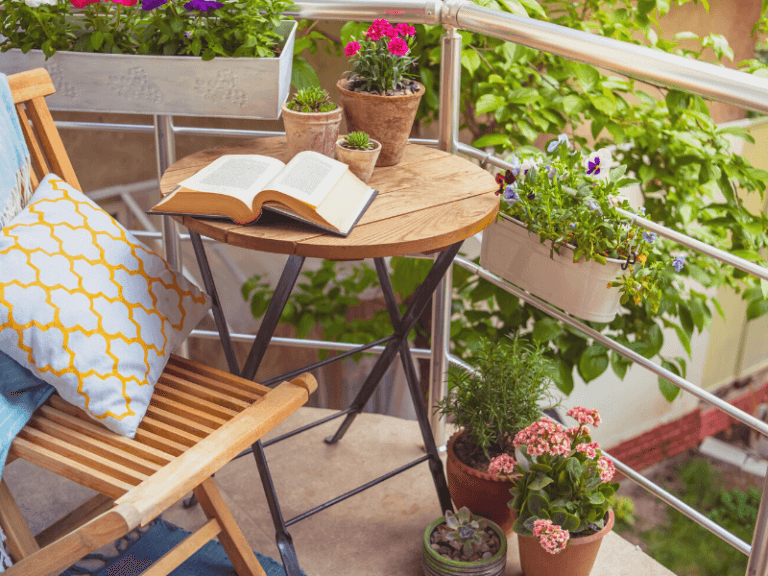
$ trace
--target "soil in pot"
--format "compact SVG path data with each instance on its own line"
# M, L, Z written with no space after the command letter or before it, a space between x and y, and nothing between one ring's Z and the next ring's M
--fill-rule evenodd
M463 562L470 562L492 558L499 551L501 544L498 534L490 527L486 527L484 530L488 536L488 540L480 547L478 552L468 556L460 549L455 541L450 541L445 538L446 534L452 531L444 522L436 527L430 536L430 547L446 559Z
M517 514L508 507L508 503L512 498L510 492L513 482L490 476L487 471L489 462L485 457L483 451L474 444L464 432L458 432L448 441L446 472L450 495L457 508L467 506L473 513L489 519L499 525L508 537L513 533L513 524ZM498 445L491 445L490 451L492 458L503 452Z

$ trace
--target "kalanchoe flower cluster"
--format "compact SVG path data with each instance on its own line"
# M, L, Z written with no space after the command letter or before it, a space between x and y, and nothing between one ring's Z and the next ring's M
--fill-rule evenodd
M543 418L521 431L515 436L514 443L515 448L526 445L529 456L538 456L543 454L556 455L565 455L569 453L571 449L571 442L562 425L553 421L549 418Z
M600 477L603 482L610 482L613 478L615 474L615 469L613 464L607 457L601 456L598 461L597 467L600 472Z
M534 521L533 530L533 535L538 538L542 547L550 554L556 554L565 549L569 540L570 536L569 532L563 529L559 526L553 524L551 520L544 519Z
M411 70L414 66L414 59L409 56L410 48L408 40L415 35L416 31L414 27L405 23L399 23L394 26L385 19L376 19L370 26L360 41L354 39L345 46L345 55L355 58L350 79L364 81L362 89L383 93L387 90L395 90L403 87L406 78L412 76Z
M592 410L581 407L575 407L568 411L567 415L577 420L581 425L588 424L598 427L601 422L599 414L597 410Z
M517 464L516 460L511 456L507 454L502 454L492 459L488 467L488 473L492 476L502 476L500 475L510 476L514 474Z

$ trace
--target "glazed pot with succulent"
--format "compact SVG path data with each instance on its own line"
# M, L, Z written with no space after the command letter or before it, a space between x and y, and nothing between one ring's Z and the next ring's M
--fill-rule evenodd
M547 144L547 156L532 155L520 160L515 154L511 158L512 168L496 177L502 197L498 219L484 231L481 255L481 266L577 317L596 322L611 322L621 306L631 299L637 303L648 301L653 312L659 309L663 287L671 283L686 261L683 256L662 259L656 234L643 231L617 209L644 215L644 209L635 210L620 190L638 182L626 175L627 166L611 167L611 154L605 148L584 157L580 151L572 150L568 136L563 134Z
M343 137L339 138L336 144L336 151L337 159L349 166L351 172L357 176L364 182L368 182L371 176L378 157L381 151L381 144L375 140L369 138L369 135L363 131L357 131L349 134Z
M529 344L518 337L495 343L486 339L470 345L471 355L467 361L477 370L471 373L459 367L451 367L448 374L449 394L437 404L437 411L451 419L459 429L449 440L447 446L447 479L451 498L457 507L467 506L478 514L499 524L507 534L511 534L514 515L508 506L509 490L513 483L509 478L499 477L492 463L494 457L514 451L513 441L517 433L542 416L543 410L558 405L553 395L550 375L553 369L541 346Z
M245 2L221 2L214 0L3 0L0 16L0 69L9 74L39 67L55 67L58 91L47 101L52 110L62 110L234 116L276 119L289 94L296 23L281 16L292 4L291 0L249 0Z
M503 574L506 566L507 540L505 533L497 524L480 516L473 515L467 507L462 507L455 515L450 511L446 511L444 515L431 523L424 532L422 555L422 569L424 576L453 576L468 575L497 576Z
M347 78L340 79L337 83L349 132L364 131L383 146L376 165L381 167L394 165L401 161L405 145L410 134L418 107L425 90L422 84L412 79L415 61L410 55L416 28L404 23L393 25L386 20L380 19L374 21L359 41L353 38L345 47L345 54L353 59L352 69Z
M333 158L336 154L336 146L343 109L331 101L328 92L318 86L312 86L298 90L294 97L282 107L282 115L285 128L288 147L291 157L300 152L309 150L318 152Z
M610 483L616 473L613 464L601 451L599 445L591 440L589 426L598 427L601 421L598 411L577 406L566 413L578 422L578 426L567 428L549 418L542 418L515 435L513 445L527 462L527 467L520 466L509 453L493 459L500 476L515 479L517 484L509 491L513 497L507 505L518 514L513 529L517 533L523 573L527 576L548 576L552 574L567 574L571 576L589 576L598 553L602 540L613 527L614 517L611 504L619 483Z

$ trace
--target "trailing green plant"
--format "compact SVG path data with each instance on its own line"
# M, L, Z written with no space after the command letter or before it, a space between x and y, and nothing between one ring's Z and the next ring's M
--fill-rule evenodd
M371 142L367 133L363 131L357 131L346 135L342 144L347 148L359 150L367 150L375 148L375 145Z
M0 11L0 36L7 36L0 44L0 51L18 48L25 52L31 49L42 49L47 59L58 50L123 54L182 55L201 56L204 61L216 56L235 57L273 57L284 40L275 30L283 17L282 13L292 6L292 0L240 0L236 2L220 2L213 0L140 0L73 0L7 0Z
M471 512L465 505L454 515L452 511L448 510L444 512L445 524L450 530L445 533L445 539L449 542L451 546L462 551L466 556L470 556L476 553L484 543L488 542L488 534L484 531L488 524L486 519L473 520Z
M463 428L475 445L481 448L487 460L491 460L490 449L493 444L502 452L514 451L513 442L515 434L539 418L543 408L553 407L558 404L552 394L551 364L544 356L542 347L528 344L521 339L511 337L497 342L483 340L472 346L469 362L477 371L471 372L455 365L449 368L448 379L451 392L436 403L436 410L445 416L451 416L458 427Z
M617 531L624 530L631 530L634 526L636 522L635 515L635 504L631 497L615 496L613 502L612 507L615 517L615 525Z
M285 105L290 109L298 112L307 113L329 112L336 109L337 105L330 101L330 97L327 90L323 89L318 86L310 86L310 87L299 89L292 99Z
M703 576L741 576L746 572L748 557L675 510L668 508L666 522L639 534L647 546L648 554L676 574ZM676 473L683 485L679 488L670 490L678 497L739 538L747 542L751 541L760 504L761 494L757 488L751 487L746 490L724 489L722 477L705 459L696 458L677 468Z

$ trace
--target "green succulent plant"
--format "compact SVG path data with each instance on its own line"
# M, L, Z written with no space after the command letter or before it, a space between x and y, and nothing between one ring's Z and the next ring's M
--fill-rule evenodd
M488 539L488 535L484 530L487 525L486 519L472 520L472 514L468 508L464 505L455 515L449 510L444 513L446 524L452 531L446 533L445 538L455 547L460 548L466 556L470 556L478 550Z
M367 133L363 131L356 131L358 132L353 132L345 136L343 143L347 148L361 150L367 150L375 148L375 144L371 142Z
M313 86L308 88L300 89L293 98L286 106L290 109L298 112L307 113L329 112L336 109L337 105L330 101L330 97L327 91L317 86Z

